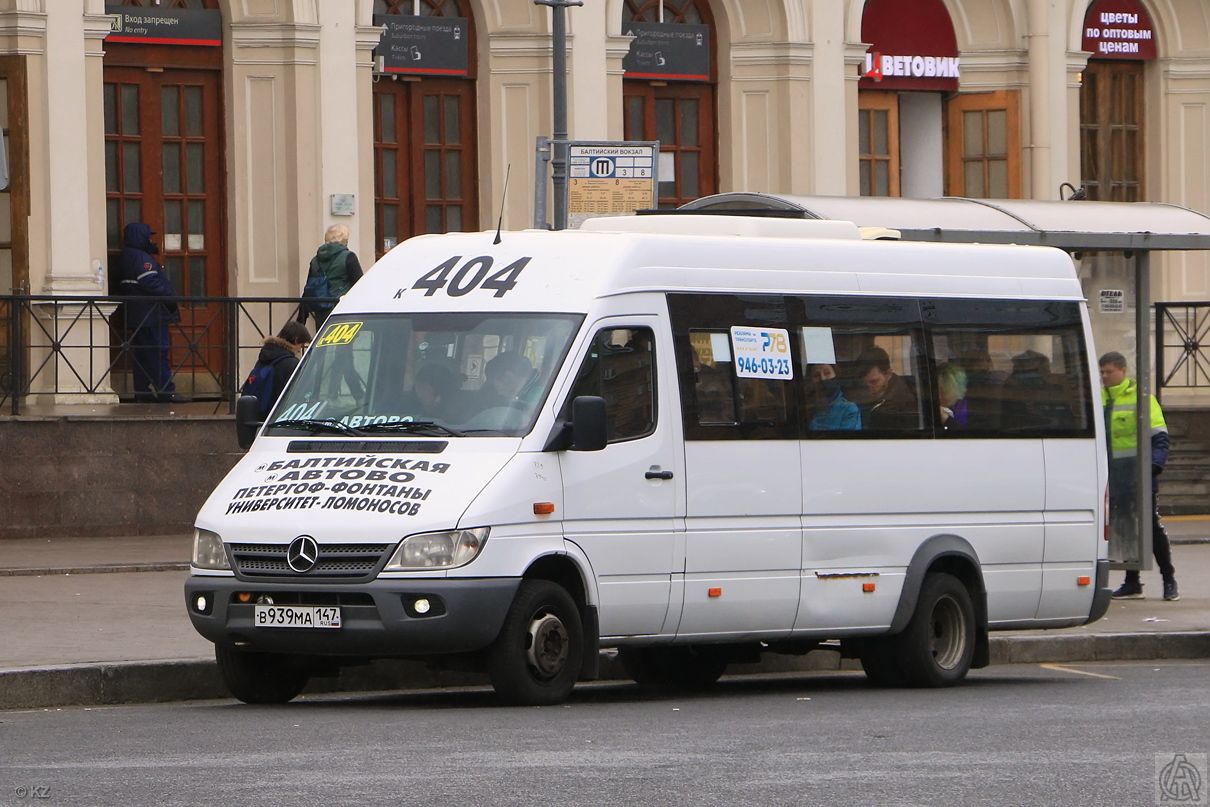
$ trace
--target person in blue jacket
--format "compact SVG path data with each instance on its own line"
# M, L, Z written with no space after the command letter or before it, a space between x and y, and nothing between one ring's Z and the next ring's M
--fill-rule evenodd
M153 256L158 250L151 240L152 231L147 223L131 222L124 227L124 247L118 259L118 294L129 298L125 303L126 326L129 331L134 361L133 380L136 403L181 403L190 400L176 393L170 359L170 325L181 320L176 302L160 302L154 298L175 296L172 285L163 268Z
M844 398L833 364L813 364L808 367L808 373L814 392L814 406L812 418L809 425L809 430L832 431L860 430L862 426L860 411L857 404L848 401Z

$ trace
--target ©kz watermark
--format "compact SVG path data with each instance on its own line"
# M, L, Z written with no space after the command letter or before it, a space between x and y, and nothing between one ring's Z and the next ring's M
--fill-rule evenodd
M15 796L19 799L48 799L52 796L50 786L33 784L26 786L16 786L14 790Z
M1169 753L1155 755L1156 786L1155 791L1155 804L1160 805L1202 806L1210 804L1210 779L1207 768L1207 754L1191 754Z

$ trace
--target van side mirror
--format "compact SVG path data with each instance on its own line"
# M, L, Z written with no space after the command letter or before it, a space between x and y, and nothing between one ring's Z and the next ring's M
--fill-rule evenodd
M604 449L607 444L606 405L604 398L597 396L577 396L572 403L572 441L571 450L582 451L598 451Z
M238 398L236 405L235 421L238 445L245 450L252 446L258 430L263 424L260 408L260 400L256 396L244 395Z

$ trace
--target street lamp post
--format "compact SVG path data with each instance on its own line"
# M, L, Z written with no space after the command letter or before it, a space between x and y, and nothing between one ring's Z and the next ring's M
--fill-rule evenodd
M535 4L552 7L552 58L553 78L552 85L553 101L552 174L554 209L553 230L565 229L567 222L567 81L566 58L566 9L571 6L583 6L582 0L534 0Z

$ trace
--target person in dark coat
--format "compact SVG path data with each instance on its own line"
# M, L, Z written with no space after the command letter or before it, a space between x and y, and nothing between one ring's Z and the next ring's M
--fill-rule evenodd
M868 388L869 400L861 414L862 424L872 430L910 430L919 428L919 409L915 395L905 380L893 372L887 352L881 347L873 346L864 351L859 358L862 379Z
M335 224L327 228L323 242L310 262L307 279L323 274L327 277L329 296L335 298L342 297L363 275L358 258L347 246L351 233L345 224ZM331 309L305 304L300 307L297 321L304 324L308 313L314 317L317 331L321 328Z
M148 224L133 221L124 227L124 247L118 259L118 294L129 298L125 303L125 317L134 359L133 380L136 402L182 403L190 400L177 394L172 376L169 326L181 320L176 302L160 302L154 298L175 296L172 285L163 268L153 256L159 250L151 241L152 232Z
M274 366L271 406L277 402L298 365L302 354L311 341L311 334L305 326L298 322L291 320L286 323L276 336L266 337L259 352L257 363L253 370L254 374L262 366L277 362Z

